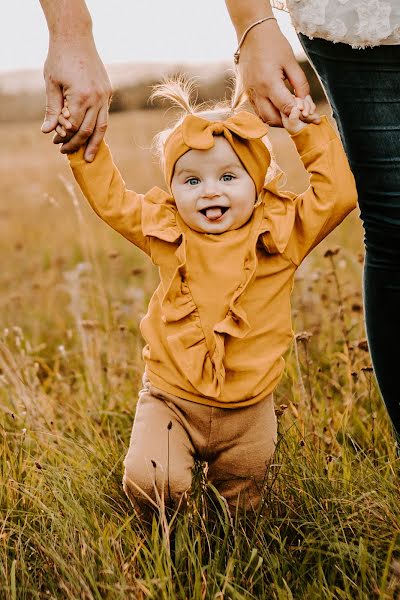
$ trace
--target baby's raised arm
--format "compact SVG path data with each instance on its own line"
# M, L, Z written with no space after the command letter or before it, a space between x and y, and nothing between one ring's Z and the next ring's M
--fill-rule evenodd
M295 220L293 230L285 252L294 263L298 265L312 249L316 246L356 207L357 199L357 191L353 175L339 137L326 116L321 118L320 124L310 123L297 132L292 132L292 139L295 144L301 159L310 176L310 185L307 190L295 199Z
M128 189L118 169L114 164L109 148L103 139L100 145L98 152L93 162L86 162L84 158L85 146L81 147L77 152L68 155L72 171L77 182L86 198L99 217L126 238L149 255L149 240L142 232L142 209L144 196Z
M111 153L104 139L100 144L98 153L93 162L89 163L84 159L86 147L82 146L77 152L68 155L72 171L77 182L86 198L98 216L114 229L149 255L149 240L143 235L142 226L142 208L144 196L133 191L127 189L124 181L113 161ZM56 131L60 137L65 137L71 125L69 120L71 116L67 101L64 98L64 105L58 120Z

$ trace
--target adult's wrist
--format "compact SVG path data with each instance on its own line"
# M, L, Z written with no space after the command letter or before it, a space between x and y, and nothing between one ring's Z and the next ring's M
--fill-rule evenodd
M91 30L86 33L70 32L68 35L66 32L62 33L49 34L49 49L55 49L59 48L64 49L68 52L69 50L78 49L82 52L86 52L90 53L97 50L94 38Z
M265 15L249 20L243 21L243 26L242 24L235 30L237 35L238 41L239 42L243 35L246 30L254 23L266 19L266 20L256 26L258 27L260 32L262 29L266 29L272 24L278 25L275 20L273 20L274 15L272 13ZM246 36L246 38L254 32L252 28Z
M269 1L251 0L246 0L246 3L241 0L225 0L228 11L236 32L237 37L239 42L247 28L253 23L262 19L274 16Z
M52 43L65 42L72 41L77 42L81 42L84 44L89 42L95 44L93 34L91 20L90 23L80 23L78 27L73 26L61 28L56 27L52 28L49 28L49 41Z
M69 40L83 37L92 36L92 19L84 0L40 0L45 17L48 25L49 35L51 40L65 39Z
M246 39L249 34L255 27L259 26L264 23L270 21L275 21L276 23L276 18L273 16L269 17L265 17L259 20L252 23L244 32L238 43L238 46L234 54L234 63L238 65L242 46Z

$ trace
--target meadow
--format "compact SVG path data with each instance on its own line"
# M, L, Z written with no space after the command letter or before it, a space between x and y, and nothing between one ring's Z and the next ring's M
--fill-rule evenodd
M157 272L139 251L97 219L73 183L66 160L39 130L40 123L0 123L2 150L0 157L0 469L0 598L5 600L58 599L82 600L121 599L259 600L400 599L400 526L399 467L389 423L374 381L363 324L361 288L363 255L362 230L356 211L314 251L298 271L293 298L293 325L296 340L286 357L288 367L275 395L280 435L275 459L267 475L262 510L243 519L231 519L222 500L204 480L202 464L197 467L188 510L167 519L162 505L150 533L138 520L121 488L122 462L127 449L143 367L139 323L157 281ZM152 137L166 122L162 111L133 111L111 115L107 139L128 186L141 192L163 183L157 166L148 153ZM308 180L284 131L271 131L279 163L288 173L287 187L301 191Z

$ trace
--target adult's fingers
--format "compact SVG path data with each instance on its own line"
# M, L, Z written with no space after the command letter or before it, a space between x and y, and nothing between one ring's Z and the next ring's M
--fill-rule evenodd
M63 107L63 94L59 85L50 80L50 78L46 77L46 106L44 120L40 130L44 133L49 133L57 127L59 116Z
M277 126L282 127L281 112L288 116L295 103L295 97L285 85L283 71L280 67L276 66L271 70L264 69L264 81L257 80L250 88L247 92L251 103L262 120L271 126Z
M282 127L282 122L280 113L274 104L270 101L268 97L253 93L253 95L250 91L249 97L252 105L257 115L267 124L271 126L275 126Z
M294 90L296 96L300 98L304 98L310 94L310 87L307 79L302 69L298 63L293 56L293 60L287 61L284 67L286 77L290 84Z
M63 153L68 154L77 151L92 135L96 125L97 117L99 112L98 108L93 107L88 109L79 127L79 128L69 140L63 144L60 150ZM70 121L73 125L73 129L75 127L75 123L73 121L74 110L72 106L70 109L71 114Z
M99 112L98 115L95 128L93 133L88 142L84 155L85 161L91 162L95 157L99 148L100 144L104 137L108 124L108 106L103 106Z
M272 80L270 84L269 91L269 98L272 103L277 109L278 111L283 113L288 116L293 108L296 104L296 100L294 95L291 92L286 86L282 78L281 79L277 74Z
M304 106L306 110L303 110L300 119L307 123L314 123L318 124L321 120L319 114L315 112L316 110L316 106L309 94L303 101L304 102Z

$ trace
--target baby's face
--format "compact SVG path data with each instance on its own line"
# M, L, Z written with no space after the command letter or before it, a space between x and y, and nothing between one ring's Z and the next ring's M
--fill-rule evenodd
M248 221L254 209L256 198L256 189L253 181L226 139L220 136L215 136L215 144L210 150L190 150L176 162L171 187L178 211L184 222L193 230L204 233L217 234L239 228Z

